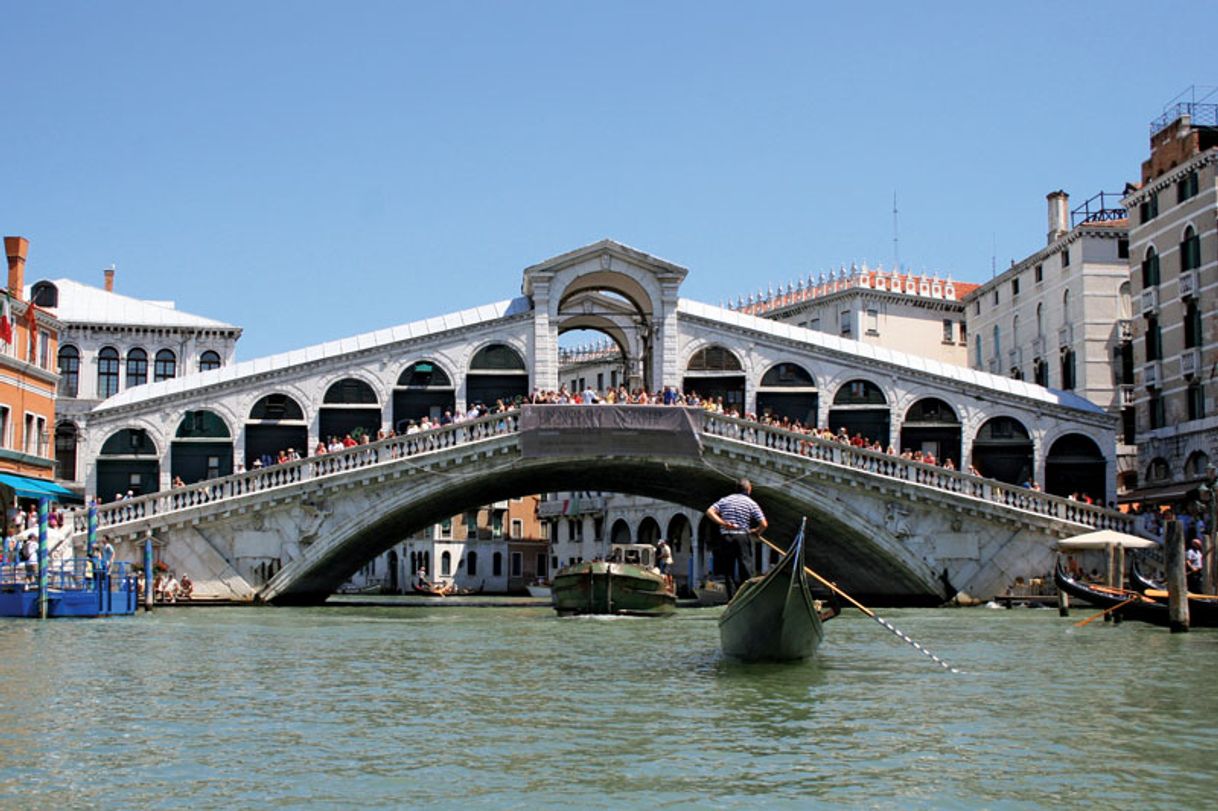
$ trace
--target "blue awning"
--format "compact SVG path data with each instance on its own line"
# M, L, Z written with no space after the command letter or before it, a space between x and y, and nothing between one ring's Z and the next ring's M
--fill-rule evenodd
M51 481L34 478L11 473L0 472L0 483L12 488L18 497L35 499L46 497L61 503L83 503L83 499L71 491Z

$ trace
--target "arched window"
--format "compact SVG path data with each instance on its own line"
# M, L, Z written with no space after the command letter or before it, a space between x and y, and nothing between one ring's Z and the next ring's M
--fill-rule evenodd
M252 408L250 414L250 420L304 420L304 414L300 405L293 399L285 394L273 393L265 396L258 400Z
M31 289L30 300L39 307L50 308L58 308L58 290L55 284L49 281L44 280L34 284Z
M492 576L498 577L502 576L503 568L502 552L497 551L493 553L492 562Z
M61 346L58 354L59 372L60 376L59 391L62 396L69 397L76 397L79 390L79 376L80 354L76 347L71 345Z
M1145 258L1142 264L1142 285L1143 289L1153 287L1158 285L1160 281L1159 262L1159 258L1154 246L1149 246L1145 254Z
M882 390L875 384L869 381L860 379L850 381L839 388L834 397L834 405L887 405L887 399Z
M452 383L446 372L436 364L430 361L420 361L410 365L401 374L397 382L397 386L414 387L451 387Z
M211 349L202 353L199 360L199 371L207 371L220 368L221 364L221 359L219 354Z
M1037 337L1044 337L1043 306L1043 302L1037 304L1036 313L1036 331Z
M994 324L992 331L993 353L993 358L1000 358L1001 354L1000 333L1000 328L998 324Z
M144 429L121 429L113 434L104 442L100 452L104 456L118 456L157 455L157 450L155 445Z
M695 353L691 358L687 367L687 371L730 371L737 372L742 370L742 366L738 358L729 350L721 346L708 346Z
M1012 319L1011 338L1011 347L1014 349L1019 347L1019 316L1015 315Z
M470 370L496 370L526 371L526 367L523 360L517 352L510 347L502 344L493 344L484 347L476 353L470 363Z
M1189 455L1184 467L1185 475L1189 477L1200 477L1205 475L1206 469L1210 463L1208 455L1202 451L1196 451Z
M795 363L785 362L774 365L763 375L760 385L764 387L815 387L815 382L813 378L803 367Z
M375 392L369 384L356 378L344 378L331 385L324 396L324 404L349 404L374 405L378 403Z
M166 349L157 351L154 362L154 382L176 378L176 355L172 350Z
M1180 245L1181 265L1182 272L1190 271L1200 266L1200 241L1194 228L1189 224L1185 231L1183 240Z
M471 577L477 575L477 552L472 550L466 553L466 574Z
M452 572L452 557L450 552L446 550L441 555L441 563L440 572L441 576L451 576Z
M1063 292L1062 309L1062 322L1063 326L1071 324L1071 309L1070 292L1068 289Z
M133 348L127 352L127 364L126 379L129 388L147 383L148 361L146 350L138 348Z
M1132 304L1131 285L1127 280L1120 285L1118 293L1118 318L1124 319L1128 319L1132 317Z
M112 396L119 391L119 352L113 347L103 347L98 354L98 396L102 399Z

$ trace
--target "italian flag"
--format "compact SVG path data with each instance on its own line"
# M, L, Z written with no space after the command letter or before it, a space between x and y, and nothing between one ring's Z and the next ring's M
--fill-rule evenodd
M2 309L0 312L0 339L6 343L11 344L13 340L13 327L12 322L11 299L7 291L4 294Z

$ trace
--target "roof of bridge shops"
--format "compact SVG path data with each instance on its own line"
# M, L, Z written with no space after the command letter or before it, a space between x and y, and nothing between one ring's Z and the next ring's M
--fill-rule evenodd
M197 389L376 348L408 340L416 340L459 328L468 327L530 312L533 306L527 296L506 300L234 364L216 369L126 389L102 402L94 411L100 412ZM678 302L678 312L685 315L857 357L898 369L907 369L1036 401L1094 413L1105 413L1103 409L1074 393L1042 388L1038 385L843 338L684 298ZM632 248L605 240L556 257L560 260L588 250L590 255L620 247L619 255L626 255L636 261L641 257L666 265L672 264Z

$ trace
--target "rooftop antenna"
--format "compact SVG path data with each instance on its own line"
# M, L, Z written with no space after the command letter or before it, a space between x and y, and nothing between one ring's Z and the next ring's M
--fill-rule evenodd
M893 216L893 238L894 266L898 271L900 267L899 252L898 208L897 203L897 194L894 189L892 214Z

